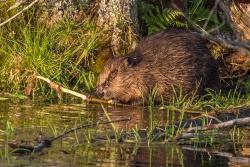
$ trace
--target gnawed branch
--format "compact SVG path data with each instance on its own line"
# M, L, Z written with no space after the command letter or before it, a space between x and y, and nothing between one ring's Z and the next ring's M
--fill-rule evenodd
M56 91L58 95L62 92L73 95L82 99L85 101L90 102L100 103L107 104L111 104L119 106L131 106L129 105L118 103L114 103L113 100L107 100L109 101L101 99L100 99L86 95L79 93L63 87L60 85L54 82L47 78L40 76L36 76L37 79L40 79L46 82L50 85L51 89L55 90Z
M47 78L40 76L36 76L37 79L40 79L48 83L52 89L56 91L57 92L61 92L59 91L66 93L76 96L84 100L87 100L87 96L83 94L81 94L77 92L67 89L54 82Z

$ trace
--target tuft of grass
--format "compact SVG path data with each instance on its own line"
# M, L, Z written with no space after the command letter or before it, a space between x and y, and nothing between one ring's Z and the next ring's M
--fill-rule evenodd
M90 67L95 63L96 57L102 46L105 45L105 37L104 32L87 19L84 23L78 24L72 21L65 19L53 27L49 28L43 23L36 19L32 10L24 16L19 18L0 29L0 90L6 92L21 94L31 79L33 75L41 75L62 84L63 86L72 88L77 91L91 91L95 89L96 75ZM33 89L36 92L42 93L42 95L53 96L55 95L47 86L36 82Z
M239 90L239 86L234 89L230 90L227 92L222 93L222 91L216 91L209 89L206 90L206 94L203 96L199 97L194 94L190 96L187 96L187 95L183 93L181 88L177 88L179 90L173 89L174 95L169 103L162 105L162 108L166 108L172 110L181 112L187 112L191 111L200 112L206 112L214 110L225 110L242 107L246 107L250 105L249 100L250 102L250 97L248 93L244 94Z
M231 89L228 93L224 93L224 95L221 91L217 92L216 92L212 90L207 90L207 94L205 97L209 99L203 102L206 103L208 107L209 105L212 109L217 110L223 110L235 108L240 107L248 106L249 104L249 98L250 98L248 94L242 95L236 86L236 88L232 90Z
M155 86L150 90L148 98L148 105L152 107L153 107L155 103L155 99L157 94L157 86Z
M5 130L1 131L3 130L0 130L0 134L4 136L5 140L4 138L5 143L8 143L10 140L14 132L14 128L11 122L10 121L6 121ZM0 154L0 158L8 158L9 154L10 154L9 149L9 148L8 144L5 144L3 149L1 149Z

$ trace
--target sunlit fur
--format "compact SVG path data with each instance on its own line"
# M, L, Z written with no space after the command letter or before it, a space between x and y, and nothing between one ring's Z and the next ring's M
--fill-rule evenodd
M184 30L171 29L151 36L142 41L137 48L125 57L113 58L108 61L99 77L99 80L97 86L97 91L103 98L108 100L111 99L119 102L135 104L144 102L146 104L150 92L153 88L157 87L156 97L155 101L160 103L162 96L165 101L169 101L169 100L173 94L173 87L181 87L184 94L192 94L195 90L199 94L203 94L205 88L216 88L219 84L218 69L216 63L206 46L206 41L197 33ZM197 84L199 81L199 86L197 89Z

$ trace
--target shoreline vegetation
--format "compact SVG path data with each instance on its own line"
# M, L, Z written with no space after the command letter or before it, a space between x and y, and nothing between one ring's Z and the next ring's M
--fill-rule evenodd
M70 88L75 91L88 93L94 91L97 76L106 60L112 54L107 46L110 39L108 36L109 32L100 28L95 21L86 15L80 23L74 20L66 17L49 28L47 23L37 18L39 9L38 1L33 1L27 5L1 3L1 13L3 13L3 18L0 25L0 60L0 91L15 94L21 94L28 95L32 94L32 97L40 96L46 99L55 98L56 94L47 87L39 82L32 83L34 75L37 74L61 84L64 88ZM180 10L166 8L162 10L157 6L149 4L143 3L139 5L139 10L142 19L147 25L143 28L148 30L148 33L153 33L169 27L188 28L192 27L196 29L213 41L219 40L219 43L211 46L211 51L220 64L221 79L226 89L231 88L239 91L244 90L244 94L248 94L250 87L247 78L247 66L248 58L241 55L231 57L226 55L230 52L225 46L234 45L230 48L238 47L236 48L247 49L249 45L242 43L234 44L234 41L222 41L222 38L215 39L210 34L212 30L221 28L221 31L229 31L224 22L221 24L215 14L215 6L211 9L205 6L205 2L199 0L195 0L190 5L187 15ZM218 3L213 5L219 5L226 8L225 4ZM247 62L240 64L236 62L239 60ZM200 12L207 13L203 15L197 16ZM235 88L238 82L239 88ZM224 44L224 47L217 45ZM226 62L231 58L231 62ZM207 32L205 29L211 29ZM181 17L184 16L184 21Z
M113 104L113 102L91 97L87 95L95 90L96 79L103 65L112 53L112 49L109 43L111 30L104 30L98 23L92 13L82 13L80 21L73 18L66 14L65 16L56 21L50 20L56 14L52 12L51 18L40 9L42 4L36 0L26 4L10 3L0 3L2 17L0 25L0 68L0 91L11 94L15 97L37 99L38 97L44 99L57 99L62 100L62 92L70 93L79 97L89 102L92 101L107 104ZM221 38L216 38L211 34L220 32L226 34L231 31L233 26L228 11L225 11L225 18L221 22L217 14L218 7L229 10L228 4L216 0L212 6L205 1L196 0L188 2L186 13L180 6L174 4L169 8L145 2L140 3L138 7L139 17L142 23L141 27L142 31L151 34L166 28L173 27L188 29L194 28L208 39L211 39L210 49L220 66L221 78L223 85L222 90L216 93L212 90L208 90L206 95L200 98L194 97L187 97L181 94L175 94L172 100L167 106L174 110L196 112L231 109L242 107L248 107L250 104L250 82L248 79L248 57L245 57L241 54L235 53L232 49L240 48L242 52L249 47L248 43L234 41ZM85 9L91 7L95 10L95 5L86 2ZM49 87L36 79L39 78L49 83ZM128 53L128 47L120 53ZM86 92L85 96L77 92ZM114 104L120 106L127 106L123 104ZM155 105L152 99L150 105ZM162 101L162 108L166 107ZM241 60L241 64L237 62Z
M36 0L29 3L20 4L12 2L0 3L1 10L0 31L0 91L15 94L33 94L33 98L39 96L46 98L55 98L56 94L49 89L45 85L38 83L30 85L34 75L37 74L61 84L63 87L71 89L78 92L93 92L95 88L96 79L105 62L113 53L110 34L114 31L111 29L105 29L98 24L96 17L91 16L95 13L87 13L78 14L78 20L65 14L65 17L59 17L58 20L51 20L55 14L52 12L51 17L42 9L39 1ZM248 79L249 66L248 65L249 57L247 53L250 47L248 42L234 40L218 37L214 34L227 36L231 31L234 32L233 26L228 11L229 9L228 4L217 1L212 5L205 1L197 0L189 2L185 13L179 6L174 4L171 9L144 2L138 4L138 11L139 19L141 23L140 28L143 35L151 34L166 28L173 27L188 29L194 29L201 33L206 38L211 41L210 49L220 66L221 78L224 87L221 89L234 89L238 86L245 94L250 91L250 85ZM225 9L225 20L220 21L219 16L215 14L219 11L218 7ZM132 49L121 45L121 51L122 55L127 53ZM95 9L95 5L88 2L81 9L91 8ZM126 36L130 34L122 34ZM126 44L126 39L123 40Z
M238 126L241 127L247 126L250 124L250 120L249 109L244 109L242 106L237 109L235 107L233 110L223 111L215 111L204 113L204 111L200 112L190 112L186 110L177 110L177 108L169 108L166 104L165 108L159 108L162 109L176 111L180 112L180 118L178 122L170 122L163 126L159 126L159 127L155 125L151 127L136 130L134 129L126 131L119 131L114 123L123 122L127 122L131 121L131 117L121 119L111 120L105 108L102 104L112 104L112 102L106 101L99 99L93 99L89 98L85 95L66 89L44 77L40 76L36 76L36 78L44 81L50 85L51 89L55 90L57 94L66 93L80 98L85 101L101 103L101 105L107 119L107 121L87 124L83 124L79 126L74 127L61 134L54 137L50 137L44 136L38 140L36 144L26 141L18 141L8 142L8 145L13 149L11 153L20 154L24 154L37 153L41 152L46 148L51 147L53 142L66 136L71 133L74 133L78 130L93 127L104 124L111 124L113 132L110 133L104 137L101 135L96 134L93 136L91 136L91 141L87 142L108 141L115 141L120 143L128 141L146 141L150 143L155 141L160 142L169 143L184 143L196 138L208 138L219 137L223 133L214 132L221 130L230 128ZM184 118L184 114L192 114L197 116L190 118ZM129 107L129 106L122 104L114 104L120 106ZM149 110L152 110L152 106L148 106ZM212 131L212 134L209 132Z

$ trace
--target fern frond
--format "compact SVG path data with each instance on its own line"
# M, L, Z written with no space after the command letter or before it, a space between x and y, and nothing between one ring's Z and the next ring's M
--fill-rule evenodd
M167 8L162 10L157 6L156 6L142 2L141 1L140 7L142 14L142 18L145 22L148 29L148 34L151 34L161 30L164 29L171 27L182 28L188 28L190 25L183 19L183 15L180 11ZM212 27L218 26L219 22L217 17L216 14L214 14L210 15L210 9L206 8L205 5L206 0L189 0L188 13L188 18L197 24L201 26L205 25L204 27L205 29L209 29Z
M143 16L142 18L145 22L148 29L148 33L151 34L161 30L164 29L171 27L183 28L187 28L187 23L179 21L182 16L182 13L176 10L169 9L165 9L161 11L158 6L154 6L150 4L147 4L142 2L141 4L143 12Z

